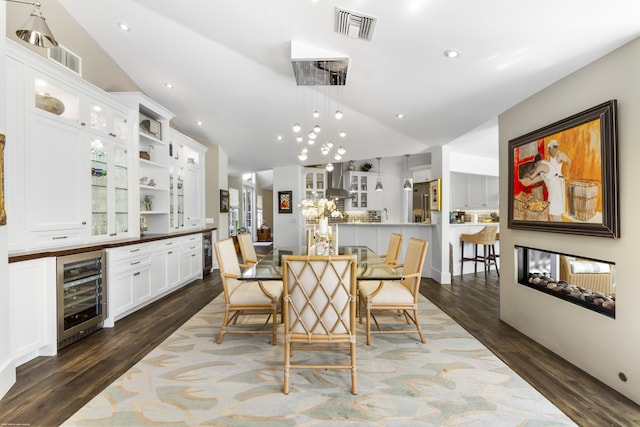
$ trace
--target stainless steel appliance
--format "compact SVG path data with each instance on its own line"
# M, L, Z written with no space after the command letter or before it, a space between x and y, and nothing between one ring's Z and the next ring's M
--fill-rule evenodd
M106 312L105 271L104 254L102 250L57 257L57 307L58 327L57 340L59 349L68 345L101 328Z
M426 182L422 182L418 183L413 183L413 213L412 217L414 222L421 223L430 220L429 199L429 184Z
M203 276L211 272L213 264L212 253L213 248L212 247L212 231L206 231L208 232L203 232L202 236L203 248L203 263L202 261L203 269Z

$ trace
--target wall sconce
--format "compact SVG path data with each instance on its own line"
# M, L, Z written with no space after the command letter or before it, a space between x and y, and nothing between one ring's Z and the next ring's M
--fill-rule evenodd
M16 0L5 0L3 1L30 5L35 6L27 22L19 28L16 32L17 37L30 44L40 47L46 48L58 46L58 42L55 39L44 18L40 9L41 5L39 2L27 2Z

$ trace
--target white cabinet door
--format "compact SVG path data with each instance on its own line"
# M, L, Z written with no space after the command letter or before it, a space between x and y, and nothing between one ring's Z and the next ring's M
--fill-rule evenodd
M180 270L180 256L181 244L179 239L172 239L159 242L154 245L154 249L152 265L152 283L154 295L158 295L167 291L179 285L181 279Z
M115 320L120 319L119 315L134 307L134 296L133 287L132 272L127 271L122 273L111 275L109 278L108 286L109 298L109 317Z
M468 182L466 174L453 172L450 174L451 182L451 209L464 209L468 207L468 203L467 199L468 193Z
M66 123L36 114L30 114L26 152L26 159L30 166L25 168L26 206L27 229L31 235L32 244L39 247L71 244L85 240L90 218L90 146L83 137L80 129Z
M9 264L9 311L10 321L9 328L11 340L11 357L21 363L39 355L52 355L56 353L57 342L56 331L56 275L55 258L43 258L34 260L13 263Z
M200 170L197 167L187 166L184 171L184 185L185 189L184 196L184 226L187 228L196 228L201 227L205 224L202 217L203 193Z
M134 305L138 305L148 300L153 296L151 282L151 267L149 264L138 269L131 274L133 293Z
M499 209L499 177L495 176L486 176L486 207L489 209Z
M475 209L486 209L486 176L467 174L468 186L468 208Z
M180 270L181 274L181 284L196 278L202 277L202 234L196 234L184 238L182 245Z

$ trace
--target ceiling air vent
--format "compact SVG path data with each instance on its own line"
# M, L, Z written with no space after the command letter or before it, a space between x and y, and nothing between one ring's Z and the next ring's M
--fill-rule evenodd
M336 7L336 26L335 31L341 34L351 37L371 41L375 25L377 18L369 16L359 13Z
M82 76L82 58L61 45L56 46L58 47L49 48L47 55L49 59L53 61L75 73Z

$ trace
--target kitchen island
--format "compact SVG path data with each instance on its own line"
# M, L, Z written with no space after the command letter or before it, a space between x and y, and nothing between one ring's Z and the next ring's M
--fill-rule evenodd
M338 245L359 245L368 247L378 254L382 255L386 253L389 241L389 238L392 233L398 233L404 236L403 242L399 259L401 263L405 258L406 252L410 238L413 237L428 241L429 245L422 272L422 277L433 277L432 271L434 256L434 247L439 245L433 240L439 238L434 236L435 224L379 222L381 223L366 223L338 223Z

